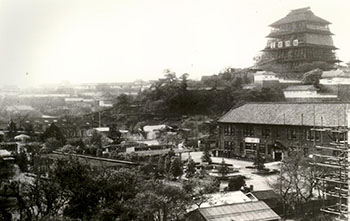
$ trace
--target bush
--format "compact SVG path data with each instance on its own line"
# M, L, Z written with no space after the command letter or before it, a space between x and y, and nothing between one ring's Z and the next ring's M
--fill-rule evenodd
M233 177L229 179L228 188L229 191L235 191L240 190L240 188L246 184L245 181L245 177L243 176L235 176L237 177Z

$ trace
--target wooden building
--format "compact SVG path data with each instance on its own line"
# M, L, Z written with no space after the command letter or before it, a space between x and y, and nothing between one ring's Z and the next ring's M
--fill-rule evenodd
M347 107L347 103L336 103L330 102L328 103L249 103L233 109L228 112L218 120L219 125L218 146L217 152L218 156L233 157L255 158L259 151L259 154L269 160L281 160L288 149L296 148L302 150L306 156L314 152L313 147L315 144L328 143L334 141L345 140L338 133L324 135L319 131L315 131L314 128L335 127L343 127L347 125L345 113Z
M268 38L267 44L262 54L257 62L257 66L260 66L263 70L265 65L273 65L281 67L285 72L297 72L301 71L303 65L314 62L323 62L332 65L338 61L334 52L337 48L333 44L332 34L329 28L330 22L317 16L308 8L294 9L286 16L270 25L272 29L270 34L266 37Z

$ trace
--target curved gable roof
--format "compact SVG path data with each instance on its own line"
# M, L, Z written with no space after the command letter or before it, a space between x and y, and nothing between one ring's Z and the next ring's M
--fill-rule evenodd
M286 16L283 18L275 22L270 25L271 27L275 27L280 25L285 24L301 21L309 21L321 23L326 25L331 23L328 21L315 15L314 14L310 9L310 7L306 7L308 8L304 8L293 10Z

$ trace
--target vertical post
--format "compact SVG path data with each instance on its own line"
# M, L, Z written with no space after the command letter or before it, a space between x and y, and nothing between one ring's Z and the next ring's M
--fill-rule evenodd
M99 127L101 127L101 111L97 112L99 113Z
M313 133L313 142L315 148L316 145L316 116L315 109L315 105L313 105L313 130L314 128Z
M323 131L320 131L320 135L321 145L323 145ZM321 129L323 129L323 118L321 115Z
M350 130L349 132L350 122L350 115L349 111L348 104L346 104L345 117L346 117L345 121L347 122L346 128L345 126L347 132L346 133L344 137L344 140L346 135L346 142L344 141L345 147L346 147L348 151L346 152L348 161L347 163L346 161L347 165L350 161L350 156L348 148L348 144L350 136ZM350 173L348 165L347 166L347 170L348 180L347 178L348 186L347 184L348 189L347 204L347 215L348 219L350 219L349 215L350 207L350 190L349 185L350 177Z

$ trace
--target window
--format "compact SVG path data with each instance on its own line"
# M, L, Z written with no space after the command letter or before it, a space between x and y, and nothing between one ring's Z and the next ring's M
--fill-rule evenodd
M229 135L229 128L230 130L229 126L230 125L224 125L224 135Z
M280 138L281 137L281 133L279 129L280 128L276 128L275 132L276 138Z
M295 128L288 128L287 131L287 138L291 140L293 140L297 139L297 132Z
M250 143L246 143L245 146L246 151L254 151L254 153L257 149L257 144Z
M233 125L224 125L224 135L234 135L235 131L235 126Z
M231 136L235 135L235 129L234 125L230 125L230 135L233 135Z
M333 137L333 141L336 142L344 141L345 135L345 133L343 133L333 132L333 136L331 137Z
M254 136L254 129L250 127L245 127L243 130L243 135L246 136L251 137L249 136Z
M311 141L315 140L314 139L314 137L316 137L316 141L319 141L320 139L321 133L320 131L316 131L309 129L307 130L306 131L306 140Z
M263 128L262 131L262 136L266 138L270 137L271 135L271 129L269 128Z
M265 154L265 144L260 144L259 149L259 153L264 154Z
M224 149L228 149L233 150L234 148L234 142L226 141L224 141Z

